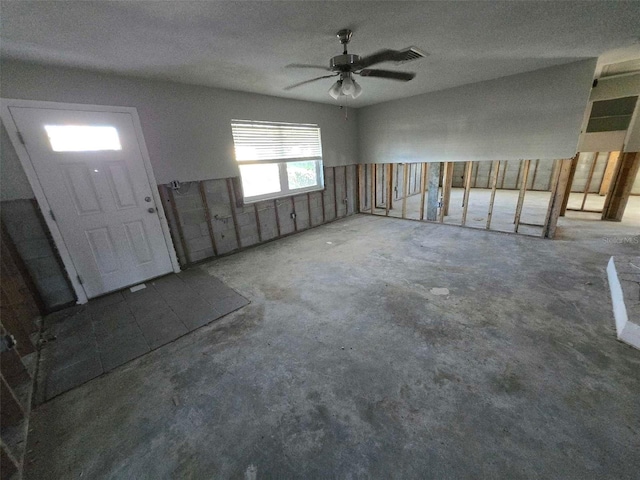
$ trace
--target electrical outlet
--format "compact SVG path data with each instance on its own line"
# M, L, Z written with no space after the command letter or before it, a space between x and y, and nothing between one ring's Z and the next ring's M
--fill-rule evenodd
M178 190L180 187L180 183L178 180L174 180L170 182L170 187L174 190Z
M296 214L292 212L291 214L291 218L294 219L296 218Z

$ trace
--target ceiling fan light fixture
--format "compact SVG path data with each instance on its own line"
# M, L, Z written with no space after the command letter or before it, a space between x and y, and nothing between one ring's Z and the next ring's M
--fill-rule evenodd
M329 95L330 93L331 97L337 100L338 98L342 93L342 87L341 82L340 80L335 82L329 90Z
M342 91L344 95L352 95L355 90L355 87L354 82L350 75L346 75L342 82Z
M353 79L354 90L351 95L354 99L358 98L361 95L362 91L362 87L354 80Z

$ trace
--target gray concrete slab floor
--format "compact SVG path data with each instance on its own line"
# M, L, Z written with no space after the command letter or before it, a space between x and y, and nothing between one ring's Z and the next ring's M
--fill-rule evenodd
M365 215L356 216L201 265L251 301L245 308L48 402L33 411L26 464L26 479L111 478L283 478L476 479L480 478L637 479L640 467L640 352L617 341L604 269L611 254L637 254L637 244L606 240L638 235L635 224L590 224L591 231L606 227L602 232L573 239L566 224L558 241Z

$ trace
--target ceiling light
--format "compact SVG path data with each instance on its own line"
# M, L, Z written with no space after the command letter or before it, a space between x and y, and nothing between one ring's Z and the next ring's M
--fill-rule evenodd
M342 93L342 81L340 80L336 82L335 82L329 90L329 94L335 99L337 100L338 98Z
M352 94L351 94L354 99L359 97L362 92L362 88L354 79L353 83L354 87L354 90Z
M343 80L342 83L342 91L344 95L352 95L355 90L354 82L351 77L351 76L347 74Z

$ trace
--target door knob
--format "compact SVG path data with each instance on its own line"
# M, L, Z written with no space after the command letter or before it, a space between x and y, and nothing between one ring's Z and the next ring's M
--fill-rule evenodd
M155 209L153 207L149 207L151 208L148 208L148 212L150 213L154 213L155 211Z
M145 202L151 202L151 197L148 196L144 198Z

